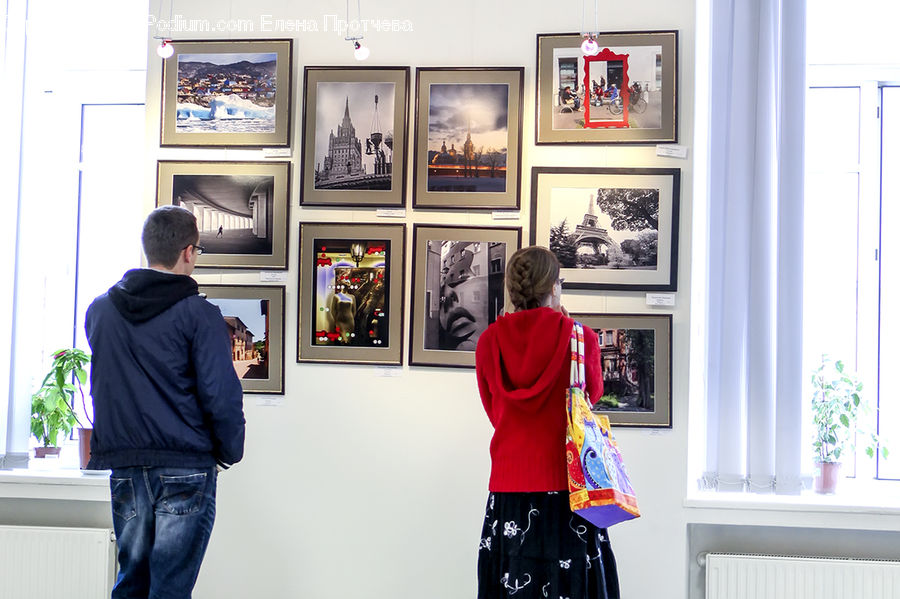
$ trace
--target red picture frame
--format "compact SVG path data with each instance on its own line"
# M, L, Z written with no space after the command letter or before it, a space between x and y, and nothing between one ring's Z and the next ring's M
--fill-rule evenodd
M628 54L615 54L609 48L605 48L595 56L584 56L584 73L583 88L585 92L585 99L584 103L585 111L584 128L628 128L628 113L630 90L630 83L628 77ZM618 97L605 105L602 99L606 96L601 96L600 104L595 106L593 102L594 89L590 75L590 67L593 62L610 62L613 61L622 61L622 78L621 87L618 91ZM605 107L612 115L621 114L622 119L592 120L590 115L592 107L598 112ZM617 113L617 108L622 111Z

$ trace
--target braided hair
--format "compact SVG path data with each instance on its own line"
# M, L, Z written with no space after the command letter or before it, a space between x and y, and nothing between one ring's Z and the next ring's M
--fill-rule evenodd
M516 251L510 259L506 271L506 286L510 303L514 311L518 311L537 308L544 305L547 297L553 292L553 288L558 278L560 266L556 257L550 250L540 246L529 246Z

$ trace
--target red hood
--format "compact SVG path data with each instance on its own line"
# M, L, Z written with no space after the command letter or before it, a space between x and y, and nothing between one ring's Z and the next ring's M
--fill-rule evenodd
M508 314L500 318L495 324L491 341L493 346L489 360L493 362L490 371L494 379L491 383L491 388L494 393L512 401L521 402L520 407L538 398L541 404L550 394L551 389L558 379L564 362L570 359L570 340L573 320L554 310L545 307ZM534 409L540 406L534 405L527 408Z

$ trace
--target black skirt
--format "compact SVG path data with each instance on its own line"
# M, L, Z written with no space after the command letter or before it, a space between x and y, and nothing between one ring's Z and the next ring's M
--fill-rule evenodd
M615 561L606 529L600 529L570 511L567 491L522 493L489 493L478 555L478 599L498 599L510 597L517 599L619 599L619 587Z

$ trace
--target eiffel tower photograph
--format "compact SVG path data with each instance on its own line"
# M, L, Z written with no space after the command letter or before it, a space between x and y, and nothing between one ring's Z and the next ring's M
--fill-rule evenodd
M613 188L555 188L551 190L549 248L555 253L563 268L652 270L657 269L658 249L659 189Z

